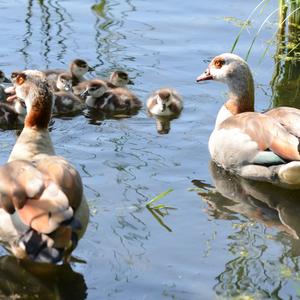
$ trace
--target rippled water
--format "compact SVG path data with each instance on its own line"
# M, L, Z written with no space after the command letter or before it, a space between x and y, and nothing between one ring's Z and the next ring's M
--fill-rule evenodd
M92 215L88 230L74 254L81 262L74 262L70 266L54 268L23 264L4 256L0 262L1 286L3 295L21 295L22 299L32 299L39 294L41 299L117 299L231 299L242 295L246 299L289 299L299 297L299 228L297 195L275 190L270 186L253 188L250 183L240 182L210 166L207 145L208 137L213 127L216 114L225 97L226 87L215 83L196 85L195 79L206 67L208 60L217 54L229 51L239 30L238 20L245 20L257 3L256 1L183 1L103 0L95 11L91 9L95 1L21 1L0 1L1 27L0 67L7 73L25 67L32 68L65 67L73 58L84 58L92 65L97 65L97 75L104 76L116 68L127 70L135 83L133 90L145 102L150 92L162 86L174 86L184 97L184 110L180 118L172 121L170 133L162 136L156 132L155 120L148 117L144 109L131 118L115 120L93 121L84 116L56 120L52 128L52 138L58 154L64 156L75 164L82 176ZM272 56L276 50L273 43L264 59L259 63L268 42L276 31L276 16L267 24L255 42L249 61L254 73L257 89L257 110L271 107L272 93L270 82L275 68ZM178 208L162 219L163 225L145 208L145 203L158 194L170 188L175 190L159 202ZM236 53L245 56L252 39L268 12L276 8L276 3L270 3L266 10L256 17L251 27L241 36ZM4 130L1 134L1 163L5 162L15 141L15 132Z

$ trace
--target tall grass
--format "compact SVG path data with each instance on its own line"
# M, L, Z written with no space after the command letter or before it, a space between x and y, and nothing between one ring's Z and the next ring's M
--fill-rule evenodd
M300 108L300 0L279 0L279 18L276 45L276 52L274 57L275 63L275 67L271 84L272 88L273 106L281 106L286 105Z

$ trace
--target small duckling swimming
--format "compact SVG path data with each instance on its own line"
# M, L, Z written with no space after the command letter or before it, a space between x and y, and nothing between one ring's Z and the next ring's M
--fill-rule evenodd
M78 98L74 95L63 91L59 91L54 93L54 101L55 101L53 109L53 113L56 117L56 115L67 114L71 114L82 111L85 107L85 104Z
M7 96L5 92L5 86L4 88L3 84L11 83L11 81L7 78L2 70L0 70L0 101L5 101L7 98Z
M0 102L0 127L3 129L14 129L19 127L23 125L26 114L26 109L25 104L22 100L13 97L10 101L6 101ZM9 95L12 91L13 87L9 87L3 90L8 100L9 98L8 94Z
M56 87L58 91L53 92L54 98L54 102L53 113L56 115L67 114L79 112L83 110L85 106L84 102L82 102L80 98L76 96L71 92L72 90L72 75L68 73L65 72L58 75L57 81L56 83Z
M129 77L127 73L123 71L116 71L112 72L108 80L104 79L99 79L106 83L107 88L113 89L119 87L125 88L127 84L133 84L133 82ZM80 99L85 100L83 97L83 93L87 88L90 83L93 79L91 80L86 80L81 82L77 85L73 87L73 92L75 96L82 98Z
M181 97L175 89L169 88L164 88L156 91L148 98L147 103L147 108L150 114L157 116L174 116L179 115L183 108L182 98Z
M117 70L113 72L112 72L107 82L109 87L111 88L120 87L126 87L127 85L134 84L132 80L131 80L126 72L118 70Z
M108 112L121 112L125 111L128 112L138 110L142 105L141 101L131 92L125 88L117 87L113 89L109 89L105 81L103 80L97 79L95 80L91 80L88 85L82 96L86 98L86 105L93 108Z
M84 75L88 72L90 72L94 70L94 68L90 67L86 61L81 59L76 59L71 62L71 63L67 72L71 75L72 79L72 86L74 86L85 80ZM61 73L66 73L66 70L56 69L52 70L47 70L43 71L51 87L54 87L54 91L56 86L57 78Z
M0 102L0 127L3 129L14 129L24 124L24 120L26 115L26 110L25 105L23 105L19 99L15 99L13 103L4 102Z
M72 91L72 75L69 73L65 72L60 74L59 74L57 78L56 85L56 89L60 91Z

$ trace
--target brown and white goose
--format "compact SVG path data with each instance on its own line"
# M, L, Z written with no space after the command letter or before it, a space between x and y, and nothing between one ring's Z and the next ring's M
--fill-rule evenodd
M148 99L147 102L147 108L149 113L155 116L174 116L179 115L183 108L182 98L181 97L175 89L169 88L162 88L153 93Z
M78 240L85 231L88 222L89 210L83 192L83 188L80 176L74 167L63 158L55 155L48 129L48 124L51 118L52 102L53 97L45 81L21 72L15 78L16 95L25 101L27 112L24 127L10 155L8 163L0 167L0 239L14 255L20 258L28 258L33 260L56 263L68 256L75 247Z
M206 71L197 78L197 82L201 82L207 80L213 80L226 83L229 89L229 98L220 110L217 116L215 127L209 139L209 149L212 159L219 165L246 178L257 180L272 182L272 183L289 187L300 187L300 147L299 143L300 131L300 111L294 108L286 107L275 108L265 113L260 113L254 112L254 85L252 75L248 65L243 59L236 55L229 53L224 53L214 58L210 63Z

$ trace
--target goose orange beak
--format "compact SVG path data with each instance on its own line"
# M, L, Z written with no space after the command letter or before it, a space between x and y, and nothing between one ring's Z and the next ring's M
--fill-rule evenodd
M213 80L213 76L210 73L209 69L207 69L207 70L196 78L196 82L199 82L209 80Z

